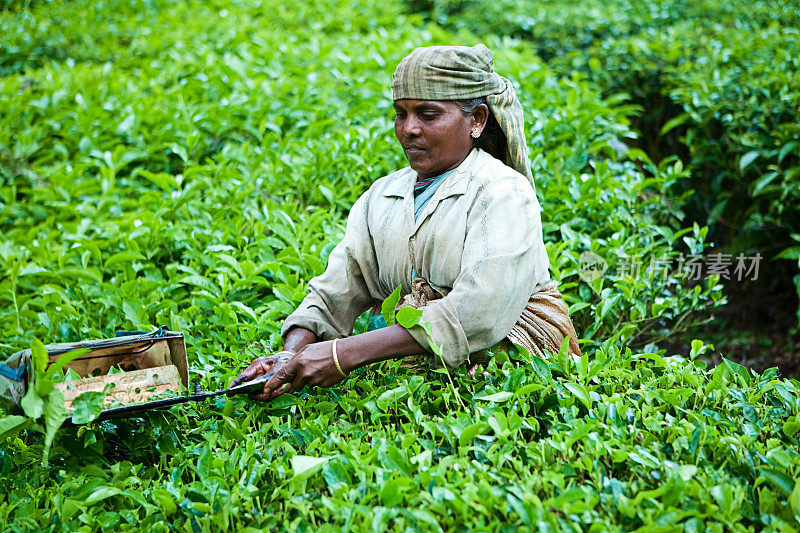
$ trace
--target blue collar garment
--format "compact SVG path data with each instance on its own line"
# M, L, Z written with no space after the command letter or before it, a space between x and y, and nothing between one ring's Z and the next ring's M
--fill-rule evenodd
M433 196L441 185L456 169L453 169L434 177L419 181L415 184L414 191L414 220L417 222L422 212ZM418 277L418 276L412 265L411 276L412 281Z
M423 210L445 179L453 173L456 169L453 169L444 173L434 177L419 181L414 185L414 218L416 222Z

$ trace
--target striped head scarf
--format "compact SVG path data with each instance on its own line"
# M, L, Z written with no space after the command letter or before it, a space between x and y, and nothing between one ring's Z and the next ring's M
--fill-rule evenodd
M392 86L394 100L405 99L430 100L464 100L486 96L488 105L506 137L508 149L506 156L510 166L525 176L534 186L524 130L523 110L510 81L494 72L493 54L485 45L479 44L473 47L459 46L438 46L417 48L401 61L393 75Z

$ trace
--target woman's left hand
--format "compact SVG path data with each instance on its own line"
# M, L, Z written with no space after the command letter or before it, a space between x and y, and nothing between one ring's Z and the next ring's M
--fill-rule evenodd
M265 384L262 393L252 393L248 396L252 399L262 401L270 401L284 393L300 391L307 383L316 386L329 387L341 382L345 378L335 366L332 354L332 341L326 341L307 345L293 356L287 363L277 370L275 375Z

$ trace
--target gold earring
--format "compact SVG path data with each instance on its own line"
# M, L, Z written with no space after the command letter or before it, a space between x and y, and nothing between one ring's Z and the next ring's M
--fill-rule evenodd
M476 139L480 136L481 132L480 132L479 128L474 128L471 133L471 137Z

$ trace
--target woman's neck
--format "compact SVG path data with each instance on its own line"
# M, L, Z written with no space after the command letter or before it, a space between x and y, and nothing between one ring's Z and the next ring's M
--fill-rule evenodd
M417 182L433 178L440 176L457 168L468 158L471 153L473 149L469 151L454 164L450 165L446 168L437 172L417 173Z

